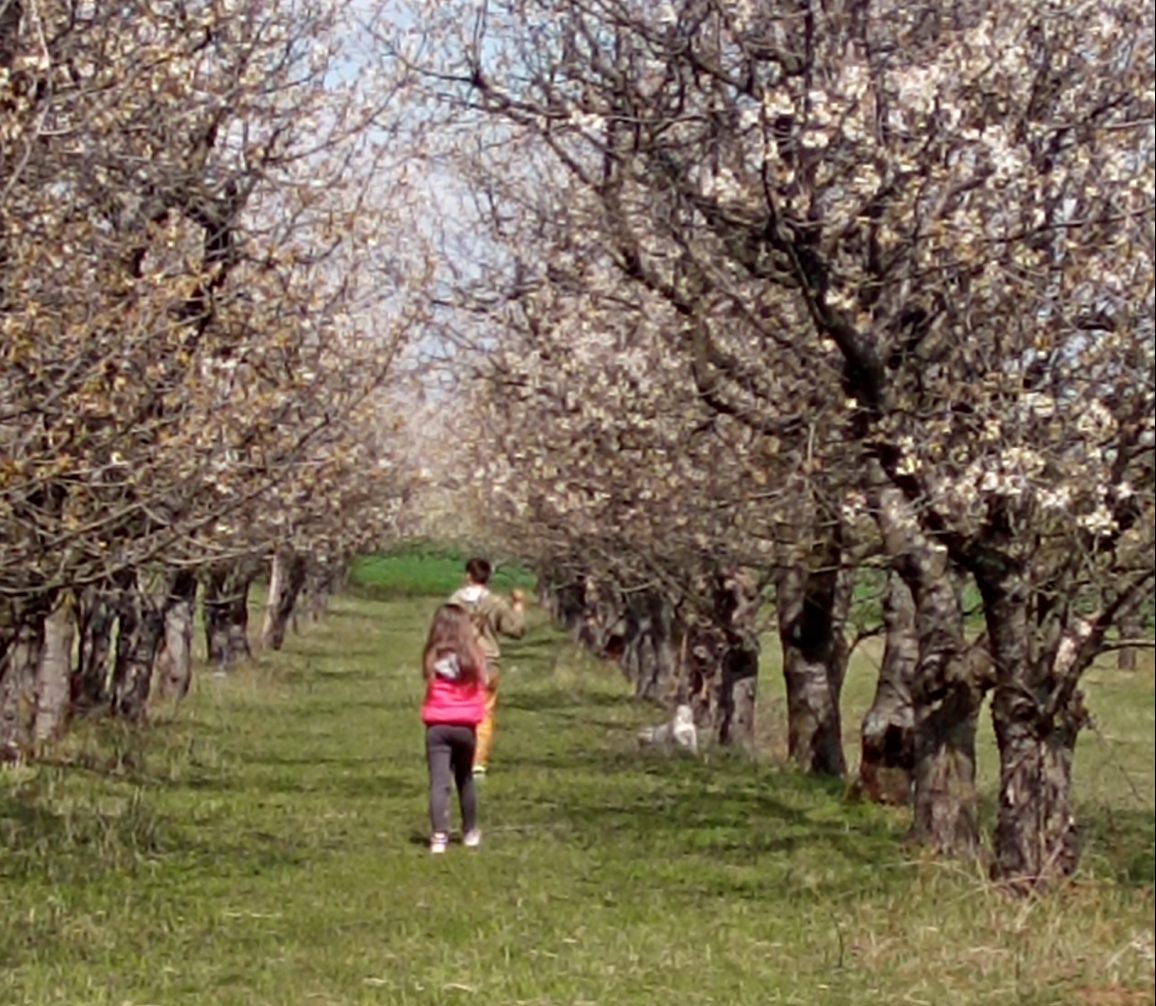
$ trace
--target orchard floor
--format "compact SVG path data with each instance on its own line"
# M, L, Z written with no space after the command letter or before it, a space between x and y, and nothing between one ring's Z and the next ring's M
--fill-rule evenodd
M1095 671L1088 686L1097 727L1081 740L1076 771L1086 843L1081 872L1066 889L1037 900L1006 899L975 867L925 860L902 845L904 813L849 802L841 785L805 780L782 765L782 689L772 653L766 661L760 729L768 750L756 763L714 754L700 760L638 753L633 735L655 713L628 700L617 670L591 663L539 622L522 643L509 646L495 764L482 792L484 847L431 858L425 847L425 784L416 659L433 601L341 598L329 617L228 678L200 677L189 701L142 732L81 723L49 764L0 773L0 1002L8 1006L348 1006L737 1006L871 1004L1118 1006L1153 1002L1154 708L1152 672ZM848 754L854 762L854 727L873 686L868 653L852 667L846 699ZM989 815L995 761L987 732L980 752Z

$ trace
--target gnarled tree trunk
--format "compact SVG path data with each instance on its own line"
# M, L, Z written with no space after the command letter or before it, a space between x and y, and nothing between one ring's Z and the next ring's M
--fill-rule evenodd
M912 685L919 657L915 604L911 592L898 574L893 572L889 574L883 608L885 647L874 699L862 722L858 790L873 801L904 806L910 801L914 775L914 716L912 698Z
M822 775L843 776L846 770L841 734L840 693L847 669L848 647L844 631L851 598L849 578L840 568L841 550L837 537L833 537L816 553L812 568L791 567L780 574L776 582L776 604L788 706L788 754L802 770Z
M999 812L995 838L993 874L1013 887L1027 890L1043 887L1072 873L1078 863L1078 847L1072 801L1071 769L1076 740L1087 719L1080 691L1058 689L1059 678L1076 670L1070 667L1077 651L1071 640L1060 640L1055 655L1033 646L1026 588L1015 571L995 576L978 576L996 672L992 715L1000 756Z
M973 675L973 663L968 659L962 638L962 622L957 591L946 577L935 589L923 593L917 608L921 653L912 690L914 718L914 785L912 838L941 853L970 857L978 850L975 736L984 691Z
M912 839L941 853L968 857L976 855L979 840L975 778L975 732L986 683L976 674L978 663L969 657L965 640L961 601L946 548L923 535L902 493L892 487L879 469L873 473L872 500L887 554L912 593L915 602L919 657L912 684L914 759Z

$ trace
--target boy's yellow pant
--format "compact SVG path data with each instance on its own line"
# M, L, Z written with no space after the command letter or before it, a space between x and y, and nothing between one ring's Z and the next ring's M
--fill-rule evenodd
M482 722L477 726L476 736L477 740L474 761L475 767L487 768L493 741L498 688L500 683L500 673L491 667L489 679L486 687L485 716Z

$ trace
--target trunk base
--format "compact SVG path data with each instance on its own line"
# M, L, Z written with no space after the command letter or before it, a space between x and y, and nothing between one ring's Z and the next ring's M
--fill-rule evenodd
M1079 860L1078 834L1072 807L1071 772L1077 735L1087 717L1078 691L1062 719L1049 730L1031 729L1031 723L1010 720L1009 714L1025 711L1022 696L1013 696L1009 702L999 693L992 709L1000 745L1001 766L1000 801L992 877L1015 892L1028 893L1045 889L1073 875Z

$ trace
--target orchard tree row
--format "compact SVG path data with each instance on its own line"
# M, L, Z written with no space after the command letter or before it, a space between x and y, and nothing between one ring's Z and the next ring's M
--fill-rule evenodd
M989 695L1001 762L994 873L1013 885L1039 886L1073 871L1078 853L1070 777L1076 741L1088 718L1079 682L1095 657L1132 629L1154 580L1153 10L1138 2L972 0L961 4L570 0L415 4L401 32L377 31L388 61L409 68L424 133L441 143L440 170L453 172L472 261L450 274L446 338L476 348L473 393L455 402L461 450L446 466L476 498L477 522L542 569L559 615L624 664L642 693L691 702L721 742L745 736L751 721L758 597L773 588L787 680L791 753L806 769L842 774L837 698L848 658L847 612L855 571L871 565L886 588L887 653L865 739L865 787L912 795L915 835L938 850L971 855L979 846L973 738L982 700ZM969 633L964 587L977 594L982 631Z
M1130 637L1154 579L1153 10L1138 2L967 0L958 4L601 0L306 0L0 1L0 756L22 759L84 705L142 718L155 681L179 695L188 684L192 604L202 588L210 658L224 665L246 650L245 594L258 575L270 579L268 642L276 646L304 584L320 594L350 555L420 523L488 536L536 564L559 615L627 669L641 695L689 703L720 743L746 743L753 725L761 600L773 594L787 682L791 755L808 771L843 774L838 697L854 635L853 587L871 571L888 640L876 703L864 727L864 789L913 802L915 836L945 852L971 854L979 844L974 777L974 725L989 695L1001 758L995 873L1030 888L1071 872L1078 858L1070 770L1085 711L1080 677L1104 649ZM433 355L447 377L419 410L404 381L406 366ZM965 591L977 595L982 630L970 630Z
M271 577L267 644L278 646L302 588L320 597L349 555L394 529L407 492L396 374L405 345L424 308L417 296L426 270L402 170L384 129L396 91L379 75L354 74L343 45L351 27L342 4L288 0L93 3L88 0L0 0L0 760L22 759L61 730L71 711L93 707L142 718L154 683L179 696L188 687L194 598L202 590L209 657L223 667L247 652L246 595L256 576Z

